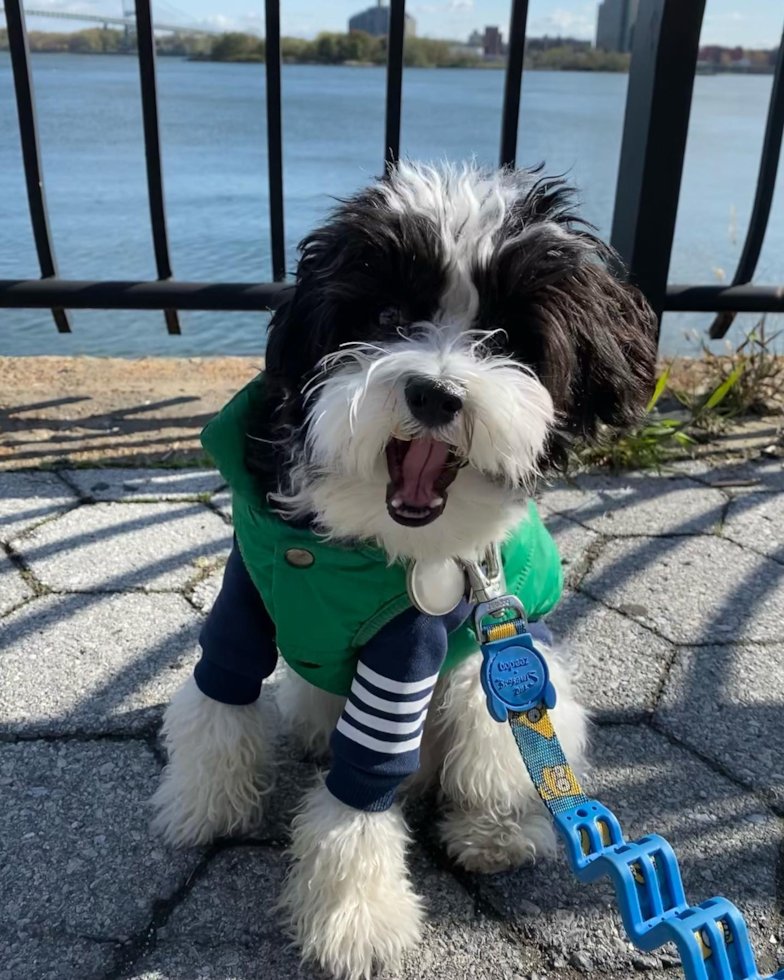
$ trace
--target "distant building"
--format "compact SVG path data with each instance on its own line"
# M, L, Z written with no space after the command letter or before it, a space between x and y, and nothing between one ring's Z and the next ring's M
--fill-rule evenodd
M760 72L769 73L774 69L778 53L776 49L745 49L739 46L729 48L717 45L707 45L700 47L698 57L698 69L702 71L719 71Z
M390 14L390 8L381 0L377 0L377 5L369 8L349 18L349 31L361 31L373 36L385 36L389 34ZM416 33L416 23L413 17L405 14L405 37L414 37Z
M639 0L605 0L599 5L596 38L596 47L605 51L618 52L630 52L632 48L634 27L638 12Z
M495 26L487 26L485 29L483 42L484 46L484 54L486 59L494 59L502 57L504 53L504 47L501 32L499 28Z

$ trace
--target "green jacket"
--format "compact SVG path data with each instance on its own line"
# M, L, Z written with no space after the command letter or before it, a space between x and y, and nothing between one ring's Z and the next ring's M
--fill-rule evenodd
M293 527L270 510L254 476L244 466L245 434L253 400L261 395L265 377L261 375L240 391L203 430L200 440L233 491L233 525L243 561L275 625L278 649L289 665L314 685L336 694L348 695L360 648L384 626L412 605L406 586L406 566L402 563L389 564L385 552L366 543L351 547L324 541L311 530ZM547 614L560 599L563 583L562 568L556 547L531 501L528 516L500 547L508 589L520 598L530 620L535 621ZM473 631L467 623L451 634L444 671L450 669L477 649ZM293 549L305 550L314 559L306 568L292 564L284 556Z

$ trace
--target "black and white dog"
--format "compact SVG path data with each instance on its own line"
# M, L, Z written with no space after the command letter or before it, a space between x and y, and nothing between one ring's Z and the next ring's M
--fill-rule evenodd
M539 172L401 163L386 177L339 205L329 221L302 242L295 294L273 318L266 359L268 409L253 423L248 464L267 485L276 508L286 519L308 519L323 535L342 541L373 542L391 559L475 559L523 520L537 477L562 462L573 437L592 437L598 425L625 426L636 419L650 392L655 368L655 318L640 293L615 277L615 256L575 214L571 192L560 179L547 179ZM338 976L367 977L375 965L393 962L417 941L424 912L405 869L406 828L398 805L379 813L353 809L333 797L321 779L306 795L293 827L293 864L281 902L302 951ZM443 806L440 834L453 860L474 871L496 871L553 851L555 837L506 728L491 720L480 688L478 654L438 680L425 727L421 775L437 782ZM272 766L259 703L239 707L210 700L190 681L176 696L166 714L165 731L170 760L155 800L158 828L175 844L202 843L220 834L248 829L258 818ZM312 748L325 751L344 702L289 673L281 683L282 715ZM554 716L568 756L578 764L585 740L585 715L571 695L568 673L555 655L551 668L559 697ZM413 410L410 383L415 378L427 388L412 398L438 397L441 414L430 426ZM413 484L400 472L408 441L423 455L420 480Z

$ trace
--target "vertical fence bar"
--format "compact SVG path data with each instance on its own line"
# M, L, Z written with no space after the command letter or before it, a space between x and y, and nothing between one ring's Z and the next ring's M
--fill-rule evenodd
M513 0L512 6L504 94L500 151L500 166L515 167L519 119L528 8L528 0Z
M42 278L57 278L58 272L50 232L39 146L27 33L21 0L5 0L5 12L16 99L28 202L34 240ZM72 332L68 317L62 308L52 308L52 313L57 330L62 333Z
M749 283L754 275L764 240L773 199L784 131L784 33L778 51L775 73L771 93L754 202L744 247L731 285L736 286ZM725 337L737 314L731 310L718 314L709 330L709 335L713 340Z
M169 280L172 276L168 244L163 187L157 100L155 61L155 41L152 20L150 0L135 0L138 54L139 62L148 192L155 257L158 279ZM169 334L181 334L178 316L175 310L165 310L164 315Z
M270 211L273 281L282 281L285 277L285 241L283 197L281 83L280 14L280 0L265 0L266 46L265 60L266 64L267 135L268 143Z
M405 0L391 0L387 60L385 135L385 168L387 172L399 158L400 148L402 88L405 30Z
M630 271L632 279L646 295L658 317L662 316L679 199L694 80L705 0L641 0L634 30L634 39L611 240Z

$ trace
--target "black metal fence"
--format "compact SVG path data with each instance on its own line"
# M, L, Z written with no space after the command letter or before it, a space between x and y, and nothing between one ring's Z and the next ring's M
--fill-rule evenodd
M778 54L753 209L739 265L730 285L667 285L705 0L641 0L636 24L611 240L659 315L666 310L720 313L710 330L713 337L723 336L737 312L784 312L784 287L751 286L770 213L784 127L784 36ZM285 280L281 93L280 0L266 0L266 68L272 281L262 284L181 282L174 279L169 254L159 140L154 39L150 0L135 0L145 149L152 235L158 279L154 281L81 281L60 279L51 240L41 166L27 34L21 0L4 0L30 213L41 279L0 280L0 308L50 308L58 331L71 331L66 309L163 310L169 333L180 333L177 310L256 311L275 308L290 286ZM515 165L528 0L512 0L499 158L502 165ZM391 0L388 46L384 161L387 167L399 156L404 48L405 0Z

